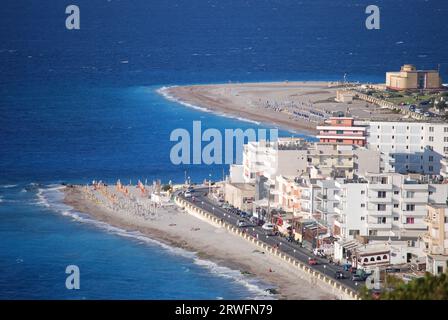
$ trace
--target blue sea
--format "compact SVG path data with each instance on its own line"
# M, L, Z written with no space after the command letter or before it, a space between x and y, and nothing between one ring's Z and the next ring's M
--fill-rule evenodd
M444 0L317 0L309 1L287 0L171 0L75 0L81 11L81 30L70 31L65 28L65 3L57 0L35 1L2 1L0 15L0 299L238 299L271 298L264 290L272 284L241 275L238 270L232 270L200 258L194 253L166 246L131 230L122 230L94 220L62 203L61 183L86 183L94 179L112 182L119 178L124 181L142 179L182 182L186 174L198 183L210 175L219 180L227 166L186 165L177 167L169 161L171 131L177 128L191 130L193 121L200 120L204 128L259 128L268 126L196 110L166 99L156 91L170 85L256 81L311 80L342 80L344 73L352 81L382 82L386 71L395 70L405 63L413 63L422 69L439 68L444 79L448 79L448 23L448 3ZM370 31L365 28L365 6L376 3L381 9L381 30ZM73 264L79 266L81 273L81 290L65 289L65 267ZM283 136L301 134L282 131Z

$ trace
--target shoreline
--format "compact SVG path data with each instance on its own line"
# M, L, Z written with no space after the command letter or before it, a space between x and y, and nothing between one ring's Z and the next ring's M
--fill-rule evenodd
M314 137L318 134L317 126L322 125L330 118L341 114L348 115L358 120L385 119L401 119L403 116L373 102L351 97L346 97L337 101L338 91L345 89L339 82L329 81L297 81L293 82L285 81L283 82L261 82L174 86L158 88L157 92L165 98L188 107L205 112L211 112L221 116L234 118L240 120L268 126Z
M196 254L198 258L207 260L235 271L238 270L248 280L260 280L265 284L272 285L266 289L275 289L275 295L270 295L266 291L266 298L291 299L295 300L316 299L337 299L334 295L310 283L310 279L305 279L296 275L290 266L261 251L255 246L221 228L214 226L203 220L184 212L175 206L168 209L161 209L158 217L147 220L140 217L119 213L92 201L83 194L82 187L68 187L63 190L64 194L64 203L72 207L76 210L87 214L95 219L126 230L138 231L149 238L174 247L183 249Z
M260 110L253 110L241 106L241 104L227 100L224 96L215 96L209 95L208 89L220 89L228 87L232 88L237 87L262 87L267 86L275 88L307 85L316 86L314 85L322 86L328 84L328 82L312 81L299 81L295 82L257 82L243 83L221 84L174 86L161 87L156 91L168 100L175 102L187 107L204 112L209 112L221 116L259 125L265 125L282 129L296 133L314 136L319 132L316 129L316 124L301 120L293 120L287 115L269 112L268 110L262 110L265 112L257 112Z

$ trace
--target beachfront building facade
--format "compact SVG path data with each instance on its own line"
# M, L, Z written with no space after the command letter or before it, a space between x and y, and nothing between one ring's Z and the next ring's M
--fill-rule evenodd
M276 143L262 141L256 142L250 142L244 146L243 155L243 164L239 166L235 165L231 165L231 181L254 183L257 176L263 176L267 178L272 186L275 184L275 178L282 175L287 177L308 176L312 178L340 177L351 178L358 175L362 175L368 172L377 173L380 171L380 153L375 150L369 150L361 146L327 143L309 143L302 139L292 138L281 139Z
M317 183L318 180L307 177L277 176L274 190L272 192L273 196L273 206L274 206L292 214L296 217L300 217L308 219L311 219L316 211L317 200L316 196L318 188Z
M394 235L416 237L424 233L426 229L426 225L424 221L427 211L426 205L430 203L434 204L445 203L448 196L448 180L440 181L429 176L413 175L404 175L395 173L369 174L364 177L354 180L337 181L336 185L340 190L336 198L339 202L339 206L335 210L338 215L334 223L334 233L344 239L352 239L358 236L389 236Z
M426 271L430 272L433 274L438 274L446 272L448 259L448 206L446 202L445 204L429 204L427 207L427 215L425 219L425 222L428 228L426 233L422 237L426 247L425 251L427 255L426 262Z
M255 197L255 185L248 183L233 183L227 182L224 186L225 189L224 194L224 200L235 207L240 209L244 211L248 211L252 210L253 204Z
M317 126L316 128L319 132L317 137L320 142L329 143L345 144L354 145L364 146L366 143L366 130L365 126L361 126L355 125L354 119L350 117L332 117L326 121L326 125L322 126Z
M415 66L408 64L402 66L400 72L386 72L386 88L394 90L426 90L437 89L441 88L442 81L440 77L439 71L435 70L417 70Z
M382 161L381 168L383 172L416 173L448 176L448 168L447 164L448 152L448 123L414 122L408 121L402 122L390 121L371 121L363 123L367 129L367 148L371 150L380 152Z
M275 184L275 177L278 175L297 175L306 172L307 165L306 160L300 151L306 149L308 144L304 139L296 138L279 138L277 142L263 141L254 141L244 145L243 150L242 170L243 176L243 180L247 183L254 183L257 176L265 176L270 180L271 184Z
M334 226L334 221L337 215L335 209L339 204L337 198L339 194L339 189L336 185L336 180L332 179L324 179L316 181L317 189L315 193L316 204L315 209L316 211L327 226Z

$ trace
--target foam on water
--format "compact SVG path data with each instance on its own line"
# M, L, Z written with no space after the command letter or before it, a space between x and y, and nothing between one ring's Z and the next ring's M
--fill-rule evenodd
M60 191L65 187L60 185L50 185L44 188L39 188L36 194L38 200L36 203L73 220L80 223L84 223L92 225L104 231L148 245L155 245L163 249L169 253L191 259L193 263L205 269L209 272L223 278L227 279L244 287L252 294L248 299L273 299L276 297L266 290L271 288L257 279L244 275L238 270L231 269L225 266L221 266L214 262L199 258L196 253L180 248L171 246L147 236L138 231L126 230L92 218L90 215L83 213L77 211L72 207L63 203L64 194Z
M182 105L199 111L213 113L223 117L239 120L239 121L251 123L256 125L260 125L262 123L257 121L241 117L239 117L220 112L215 112L206 108L197 106L180 100L169 94L167 91L171 88L178 87L176 86L172 86L168 87L164 86L156 90L161 95L168 100Z

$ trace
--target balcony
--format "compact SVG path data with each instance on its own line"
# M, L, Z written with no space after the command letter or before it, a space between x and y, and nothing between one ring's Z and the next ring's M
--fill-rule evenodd
M370 195L369 193L369 202L372 203L379 203L390 204L392 203L392 199L390 194L383 198L379 198L377 194Z
M301 199L304 200L310 200L310 195L308 194L301 194Z
M389 223L367 223L368 230L369 229L391 229L392 227L392 223L388 222Z
M327 195L325 195L320 192L319 192L316 194L316 198L319 199L323 200L327 200Z
M336 207L334 207L334 212L338 214L342 214L343 212L343 207L340 205Z
M428 186L427 184L411 183L405 183L402 185L402 189L406 191L408 190L415 191L426 191L428 190Z
M369 183L369 188L370 190L381 191L392 191L392 184L373 183L372 183Z

